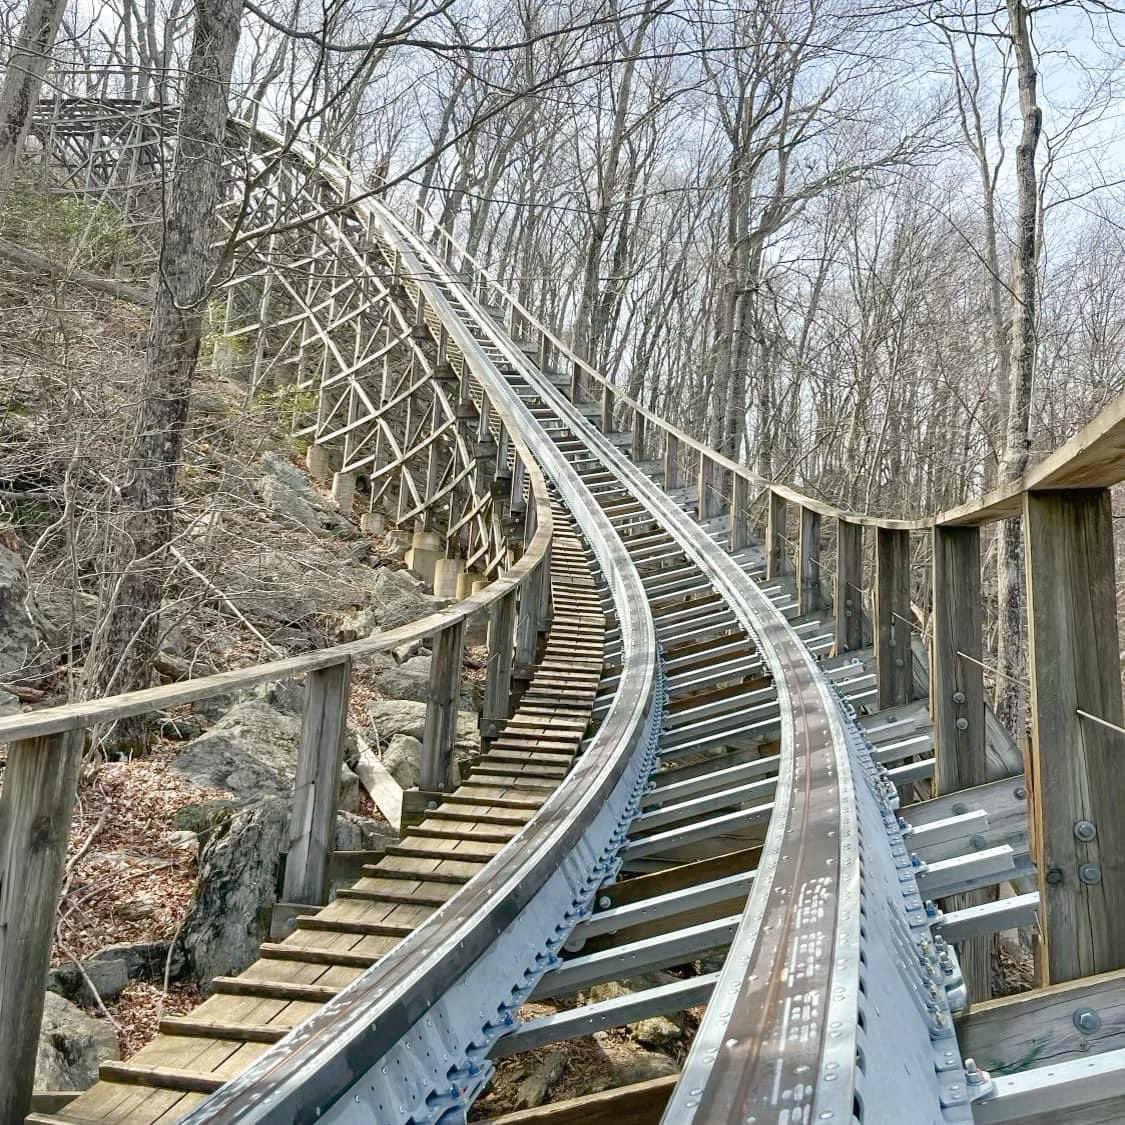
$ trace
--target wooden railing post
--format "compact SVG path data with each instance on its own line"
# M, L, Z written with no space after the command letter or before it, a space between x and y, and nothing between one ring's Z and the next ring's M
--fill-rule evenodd
M583 372L582 367L579 361L576 359L572 361L571 369L570 398L571 402L577 403L582 395L583 385Z
M464 619L440 631L433 640L422 751L420 789L428 791L449 791L453 786L454 750L463 655Z
M835 655L848 651L857 651L863 647L863 525L839 518L836 523L837 537L837 561L833 597Z
M787 505L785 498L770 488L768 492L768 503L766 529L766 580L776 579L789 573L789 567L785 541Z
M602 387L600 424L602 432L608 435L613 429L613 418L615 399L614 393L610 385L606 383Z
M330 862L334 844L339 785L347 732L347 707L350 688L351 661L346 661L308 673L301 740L299 748L282 897L287 902L323 906L328 900Z
M84 732L72 731L13 743L9 747L0 807L0 970L0 1122L22 1122L30 1110L46 982L71 818L76 796Z
M1116 729L1123 726L1111 502L1108 488L1026 493L1024 500L1024 540L1026 548L1032 721L1031 822L1039 828L1037 867L1049 984L1125 967L1125 816L1125 735Z
M732 478L732 486L729 519L729 545L731 552L737 552L747 547L750 543L749 520L749 481L739 473L733 473Z
M710 519L715 513L713 494L713 464L702 450L699 455L697 512L699 520L704 522Z
M982 613L979 528L972 526L935 526L932 545L933 636L931 644L930 705L935 741L935 777L938 793L946 794L983 784L988 780L986 765L985 708L982 657ZM991 934L968 939L959 945L961 968L973 1003L991 998ZM945 908L953 910L972 907L990 899L990 891L955 896Z
M875 615L874 639L878 701L878 708L883 709L909 702L912 691L912 665L910 615L910 531L878 527L876 538Z
M819 513L802 505L799 510L798 558L798 574L797 591L799 616L809 613L821 607L821 568L820 564L821 544L821 519Z
M646 420L645 415L634 408L632 418L632 430L631 459L635 462L640 462L646 460Z
M500 725L508 716L514 655L514 646L518 589L513 589L494 602L490 610L488 629L488 663L481 715L481 727L483 738L493 738Z
M668 432L665 442L664 467L664 489L669 492L679 487L679 466L678 462L679 446L679 438Z

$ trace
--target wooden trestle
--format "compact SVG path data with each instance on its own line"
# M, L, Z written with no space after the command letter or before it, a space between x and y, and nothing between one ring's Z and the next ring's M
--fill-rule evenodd
M551 554L551 623L541 654L514 712L473 767L467 780L450 793L358 880L317 913L297 918L295 931L280 942L264 942L258 960L238 976L214 979L214 994L190 1015L162 1019L157 1038L126 1062L103 1063L98 1083L57 1113L34 1113L26 1120L44 1125L110 1121L135 1125L174 1121L183 1116L364 972L486 865L520 829L566 774L588 729L603 667L606 621L591 562L565 511L556 508Z

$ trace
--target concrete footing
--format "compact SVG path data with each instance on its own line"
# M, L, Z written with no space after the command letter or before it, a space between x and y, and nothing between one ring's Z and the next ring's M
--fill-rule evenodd
M356 482L356 472L336 472L333 477L332 494L342 514L346 516L351 516L355 494Z
M406 565L418 578L432 586L434 582L435 568L438 561L444 559L445 555L440 545L441 541L437 533L426 531L414 532L410 548L405 555Z
M326 445L311 444L308 448L306 454L306 463L309 475L316 481L323 484L328 482L332 477L333 472L331 451Z
M464 576L464 569L465 563L463 559L440 558L436 561L434 570L433 587L433 592L436 597L447 598L460 598L461 583Z
M378 534L384 531L386 523L386 518L383 513L373 512L366 512L361 515L360 520L360 530L366 533Z

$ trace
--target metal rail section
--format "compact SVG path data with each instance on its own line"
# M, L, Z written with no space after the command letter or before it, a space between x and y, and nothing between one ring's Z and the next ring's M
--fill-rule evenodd
M367 268L371 239L423 318L436 326L464 360L464 390L479 393L502 413L572 513L605 576L620 631L621 672L602 722L569 776L491 864L365 974L183 1119L189 1122L459 1122L491 1074L490 1052L558 956L574 927L588 917L598 889L617 874L632 819L641 811L664 722L665 692L653 618L637 568L594 494L505 376L517 374L647 512L696 566L752 639L777 688L782 742L766 842L725 963L663 1121L668 1122L962 1122L971 1120L977 1073L966 1075L953 1034L949 1000L961 983L948 947L934 938L896 811L896 792L844 702L780 610L716 541L557 388L474 295L498 287L463 254L436 253L425 233L440 246L455 246L447 232L404 221L380 202L348 207L348 173L329 156L239 125L246 135L305 168L310 210L327 205L346 209L339 236L365 240L363 253L349 255L349 268Z
M353 985L183 1120L190 1122L394 1121L435 1122L464 1109L491 1074L487 1055L539 978L549 969L574 924L584 917L599 886L614 873L616 854L642 798L654 759L663 706L652 619L640 580L613 527L569 465L450 306L411 243L389 226L379 226L386 249L397 257L407 289L439 317L475 379L510 413L591 545L611 592L621 631L622 681L608 714L571 774L492 864ZM326 176L332 165L319 157L318 168Z
M957 969L940 965L894 808L898 798L819 666L776 607L695 521L607 438L587 421L478 305L464 286L452 283L462 308L505 353L505 357L676 539L727 602L758 646L777 686L782 722L781 758L770 827L743 919L664 1120L669 1125L692 1121L793 1121L814 1120L901 1120L904 1105L920 1106L917 1121L969 1121L972 1117L945 986L960 984ZM879 1061L869 1080L866 1060ZM430 267L438 272L442 262L431 254ZM402 221L386 213L386 219L404 229Z

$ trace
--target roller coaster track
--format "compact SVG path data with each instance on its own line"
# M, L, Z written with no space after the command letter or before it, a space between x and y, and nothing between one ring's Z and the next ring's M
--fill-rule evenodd
M491 581L459 607L385 637L187 685L0 721L3 740L52 735L179 700L302 671L313 674L418 635L435 638L428 752L445 745L440 653L458 666L465 620L490 613L490 678L500 676L503 713L486 714L485 751L459 785L439 768L404 839L319 911L309 910L243 974L215 981L215 994L189 1017L164 1020L157 1040L126 1063L107 1064L95 1088L33 1122L463 1122L501 1057L656 1015L707 1006L679 1075L497 1121L832 1122L945 1122L1018 1120L1028 1096L1027 1078L991 1079L962 1056L952 1018L966 998L953 940L1026 922L1036 899L942 914L932 903L1029 872L1025 848L957 844L989 828L981 809L929 802L899 816L900 793L934 772L928 721L907 698L880 710L875 698L902 669L876 668L841 641L840 608L782 572L776 523L755 544L747 526L752 476L663 423L663 464L644 460L659 419L612 389L510 297L430 218L376 201L348 204L349 172L327 155L233 122L239 164L269 171L269 184L250 212L263 231L227 288L244 309L257 310L255 372L287 363L318 396L317 420L303 431L316 446L343 443L342 472L368 472L373 505L377 481L399 480L402 523L445 517L447 534ZM36 133L65 179L107 199L127 156L132 170L120 183L135 198L137 168L164 167L166 143L142 107L70 101L46 107ZM331 305L276 264L283 207L317 218L311 239L287 249L306 276L327 261L334 303L345 272L364 303ZM695 962L703 967L591 1002L589 988ZM392 340L411 357L410 376L397 387L386 371ZM820 514L842 515L801 496L805 547ZM699 453L697 487L680 487L683 455ZM527 1001L562 1001L553 1014L520 1018ZM521 563L511 549L512 513L524 516ZM513 658L524 684L507 706ZM1070 1106L1090 1099L1074 1079L1067 1088ZM906 521L883 521L880 533L907 534ZM632 414L631 433L613 429L622 411ZM428 396L412 415L390 408ZM267 297L285 290L288 318ZM722 952L721 969L701 960Z

